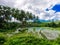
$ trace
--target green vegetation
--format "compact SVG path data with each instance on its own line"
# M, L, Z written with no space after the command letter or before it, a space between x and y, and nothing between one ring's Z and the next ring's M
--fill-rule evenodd
M8 36L6 36L2 33L0 33L0 45L2 45L7 41L6 37Z
M60 40L59 42L60 39L60 38L59 38L55 40L49 40L42 38L37 37L39 36L33 35L33 33L29 33L23 32L25 33L19 33L12 36L13 37L4 36L4 34L0 34L0 44L3 45L60 45ZM1 37L1 35L2 35L2 36ZM7 38L6 39L6 37L7 37Z
M47 43L48 45L47 40L41 39L31 36L25 36L27 37L23 37L15 38L14 40L14 38L10 40L9 39L8 45L18 45L16 44L21 45L47 45Z

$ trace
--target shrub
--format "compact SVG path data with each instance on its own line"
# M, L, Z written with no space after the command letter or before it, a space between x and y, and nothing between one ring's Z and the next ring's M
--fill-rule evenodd
M6 36L5 38L4 34L0 33L0 45L4 45L4 44L6 41Z

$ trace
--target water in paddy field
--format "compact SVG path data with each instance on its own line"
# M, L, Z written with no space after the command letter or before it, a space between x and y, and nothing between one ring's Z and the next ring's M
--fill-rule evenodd
M45 30L45 28L37 27L29 27L28 30L30 31L34 30L35 31Z
M36 30L34 31L46 30L53 30L53 28L45 27L29 27L28 29L29 31Z
M30 27L27 29L31 29L40 30L44 30L46 28L36 27Z

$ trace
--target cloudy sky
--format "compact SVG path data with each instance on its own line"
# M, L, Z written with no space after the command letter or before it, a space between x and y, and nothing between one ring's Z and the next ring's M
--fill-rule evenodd
M39 16L39 19L46 20L52 20L50 19L60 20L60 11L57 10L60 10L59 8L60 6L60 0L0 0L0 5L4 5L16 8L26 10L24 11L28 11L31 12L37 16ZM58 5L57 7L55 6Z

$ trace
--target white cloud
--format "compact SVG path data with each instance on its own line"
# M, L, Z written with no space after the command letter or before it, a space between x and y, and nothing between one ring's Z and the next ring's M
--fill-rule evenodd
M11 6L9 7L14 7L15 3L15 0L0 0L0 5Z

